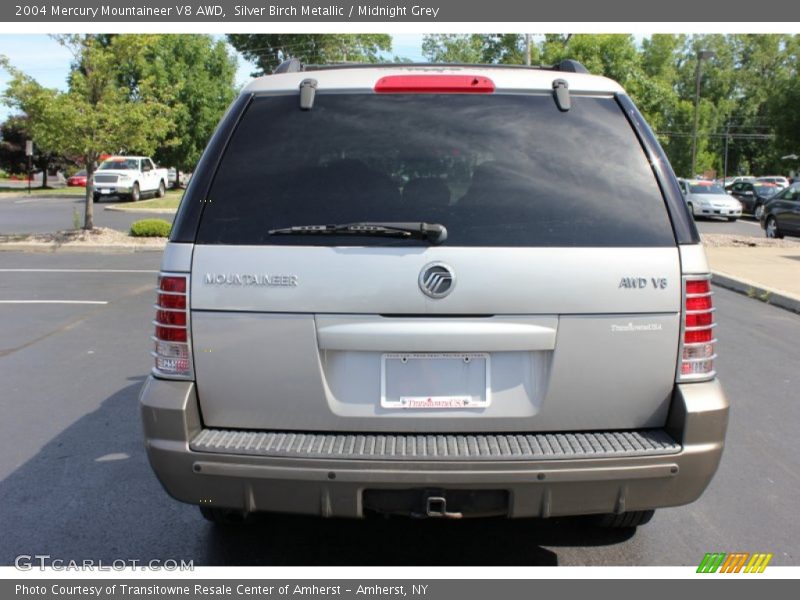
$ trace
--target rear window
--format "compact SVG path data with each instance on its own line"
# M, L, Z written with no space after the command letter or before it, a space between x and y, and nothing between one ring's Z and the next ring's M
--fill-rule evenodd
M726 194L725 189L719 184L713 183L699 183L695 184L690 184L690 193L695 194Z
M378 237L299 235L269 235L271 229L295 226L369 222L437 222L448 228L447 246L496 246L649 247L675 245L666 207L651 167L620 106L610 97L573 97L571 111L560 113L551 95L330 94L318 93L312 111L300 111L297 95L254 97L224 153L201 218L197 242L209 244L247 244L379 246L426 245L425 241Z
M139 161L136 159L109 159L100 164L98 168L100 170L139 170Z

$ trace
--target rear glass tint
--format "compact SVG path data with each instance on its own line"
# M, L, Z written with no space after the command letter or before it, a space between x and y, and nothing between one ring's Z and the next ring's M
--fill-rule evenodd
M496 246L649 247L675 245L666 207L652 170L635 135L617 102L609 97L573 97L570 112L559 111L551 95L317 94L312 111L299 110L298 95L255 97L224 153L202 216L196 242L210 244L351 245L426 245L425 241L378 237L299 235L269 235L271 229L295 226L368 222L438 222L448 229L447 246Z

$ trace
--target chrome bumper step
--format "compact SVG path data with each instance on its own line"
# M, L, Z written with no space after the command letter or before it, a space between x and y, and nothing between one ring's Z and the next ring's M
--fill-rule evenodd
M289 458L364 460L447 461L501 460L528 461L566 459L611 458L673 454L681 451L681 445L660 429L628 431L559 433L457 434L346 434L287 431L249 431L214 429L203 429L190 443L190 449L195 452Z

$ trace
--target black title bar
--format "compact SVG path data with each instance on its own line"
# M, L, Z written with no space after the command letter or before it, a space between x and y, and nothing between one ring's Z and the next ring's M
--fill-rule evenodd
M574 0L567 2L504 0L481 1L477 0L348 1L308 2L293 0L275 1L261 0L220 0L208 2L193 0L126 0L110 2L91 0L37 1L14 0L0 4L0 20L6 23L21 22L165 22L298 22L472 22L484 24L491 22L726 22L738 23L769 22L788 23L799 20L800 10L784 0L760 0L756 10L751 2L728 0L722 4L715 0L672 0L668 2L643 2L639 0Z

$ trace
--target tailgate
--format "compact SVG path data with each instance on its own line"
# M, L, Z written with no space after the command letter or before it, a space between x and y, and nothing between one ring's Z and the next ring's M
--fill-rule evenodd
M191 295L193 343L199 396L205 425L215 427L334 431L528 431L624 429L663 426L674 381L679 336L680 278L677 249L490 249L442 248L410 249L199 246L195 248ZM488 382L489 405L437 408L386 407L386 385L409 397L472 394ZM418 280L421 269L431 262L444 262L453 269L457 284L447 297L433 300L420 293ZM484 357L485 363L462 374L447 357Z

